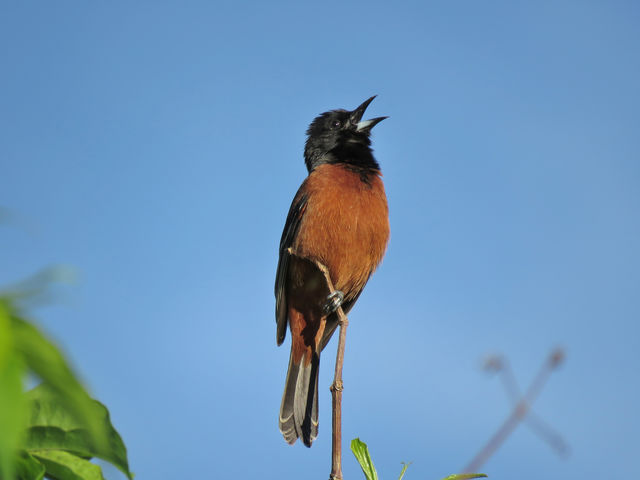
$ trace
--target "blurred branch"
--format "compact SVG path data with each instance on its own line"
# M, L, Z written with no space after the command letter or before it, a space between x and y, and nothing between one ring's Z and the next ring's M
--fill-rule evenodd
M565 352L560 348L555 348L544 362L526 393L522 396L509 363L501 356L492 356L488 358L484 365L485 370L500 374L505 390L515 403L513 410L500 427L478 453L462 471L468 472L475 471L487 461L503 443L521 421L526 420L530 427L546 442L560 454L565 456L568 452L568 447L560 435L541 419L530 412L532 405L546 383L552 371L561 365L565 357Z

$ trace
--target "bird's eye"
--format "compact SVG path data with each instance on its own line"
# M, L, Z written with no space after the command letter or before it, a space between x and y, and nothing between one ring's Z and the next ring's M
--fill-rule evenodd
M332 123L332 128L336 129L341 127L342 126L342 122L339 120L334 120Z

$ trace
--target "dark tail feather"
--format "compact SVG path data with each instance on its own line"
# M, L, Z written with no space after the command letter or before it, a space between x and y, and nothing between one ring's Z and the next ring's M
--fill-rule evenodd
M279 428L288 444L293 444L300 436L305 446L310 447L318 432L318 377L319 355L313 354L310 364L305 366L305 357L297 364L293 362L293 354L290 359L280 411Z

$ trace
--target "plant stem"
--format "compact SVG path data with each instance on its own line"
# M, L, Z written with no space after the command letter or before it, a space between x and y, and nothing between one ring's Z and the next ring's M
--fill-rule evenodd
M335 370L334 381L330 388L332 395L332 468L330 476L330 480L342 480L341 457L341 436L341 416L342 394L343 389L342 374L346 335L346 331L348 324L348 320L341 307L337 311L339 319L339 328L340 328Z
M342 434L341 430L342 420L341 411L343 386L342 375L346 336L346 331L348 324L348 319L341 306L333 313L338 317L339 333L339 337L334 376L334 380L330 388L332 395L332 466L329 480L343 480L342 467ZM292 248L288 249L289 254L313 263L324 276L328 292L331 293L335 291L328 269L325 265L317 261L312 261L304 257L299 256Z
M346 336L346 331L348 324L348 319L341 306L335 312L338 318L339 328L339 335L334 377L334 380L330 388L332 395L332 466L329 480L343 480L342 467L342 434L341 430L342 420L342 396L343 386L342 375ZM333 292L335 290L331 279L327 267L319 262L314 262L319 270L323 273L329 292Z

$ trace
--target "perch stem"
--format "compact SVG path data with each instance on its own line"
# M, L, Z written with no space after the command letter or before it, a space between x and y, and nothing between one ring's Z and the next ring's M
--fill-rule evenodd
M342 434L341 430L342 420L341 412L343 384L342 377L346 336L346 331L348 324L348 319L341 306L339 306L334 313L338 318L339 330L339 337L335 368L334 380L330 388L332 395L332 466L329 480L343 480L342 467ZM335 291L328 269L325 265L317 261L311 261L324 276L329 294ZM290 248L288 250L289 254L303 258Z
M334 377L334 380L330 388L332 396L332 466L329 480L343 480L342 467L342 414L342 393L343 389L342 372L343 368L346 334L348 323L348 319L341 306L335 312L338 318L339 328L339 335ZM316 261L317 268L323 273L330 293L335 290L331 279L327 267Z

